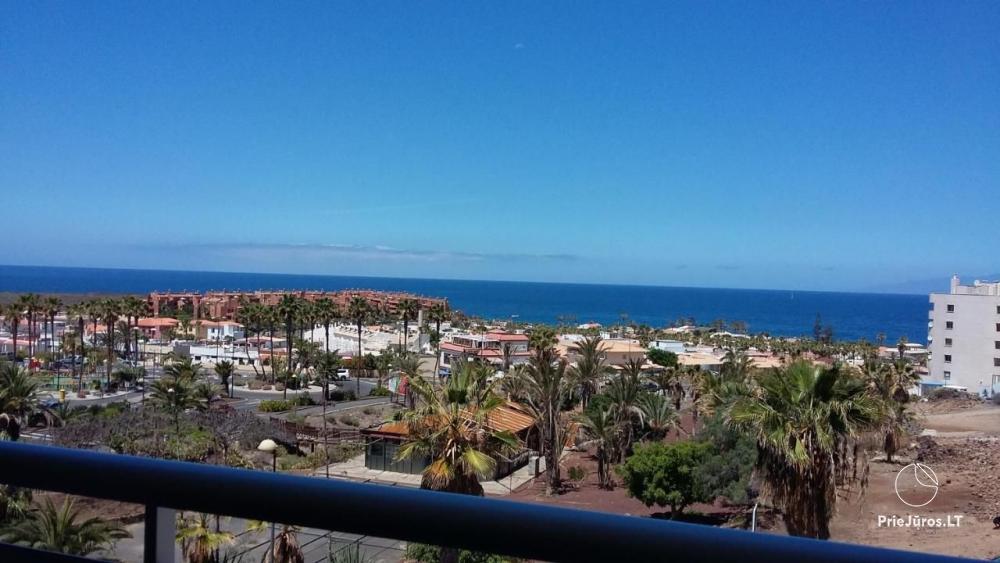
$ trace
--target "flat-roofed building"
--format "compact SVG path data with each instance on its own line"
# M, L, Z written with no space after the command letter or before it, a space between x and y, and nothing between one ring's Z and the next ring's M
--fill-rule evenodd
M933 381L940 381L945 385L965 388L970 392L988 396L1000 389L1000 282L985 282L977 280L971 285L962 285L958 277L953 275L949 293L934 293L930 294L928 378Z

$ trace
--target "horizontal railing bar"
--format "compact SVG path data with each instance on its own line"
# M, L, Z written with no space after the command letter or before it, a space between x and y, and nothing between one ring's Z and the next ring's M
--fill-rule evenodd
M957 558L689 524L454 494L273 473L0 441L0 483L141 504L275 522L549 561L652 561L670 559L689 563L726 561L773 563L777 561L842 562L871 562L964 561Z
M18 563L22 562L41 563L93 563L93 560L77 556L55 552L38 550L32 548L8 544L0 543L0 560L4 563Z

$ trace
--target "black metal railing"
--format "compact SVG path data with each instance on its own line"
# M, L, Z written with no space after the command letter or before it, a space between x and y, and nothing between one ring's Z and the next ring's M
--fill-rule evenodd
M166 509L195 511L501 554L543 561L643 562L648 561L711 562L726 561L777 563L964 561L956 558L688 524L406 488L298 476L0 441L0 483L146 505L145 562L157 562L157 543L174 541L162 526ZM0 561L72 561L76 559L0 545Z

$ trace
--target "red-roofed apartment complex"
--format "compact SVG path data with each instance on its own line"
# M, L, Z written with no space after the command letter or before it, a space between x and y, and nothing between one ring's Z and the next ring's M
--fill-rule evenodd
M526 362L529 356L528 344L529 340L527 335L498 332L491 332L483 334L460 334L452 336L450 340L441 343L441 365L446 368L450 367L456 359L467 358L477 358L488 362L496 366L515 365Z

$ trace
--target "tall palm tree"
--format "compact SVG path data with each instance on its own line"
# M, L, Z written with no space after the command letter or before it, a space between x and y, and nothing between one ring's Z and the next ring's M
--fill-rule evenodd
M294 328L297 320L301 315L303 308L302 302L299 297L293 294L284 294L276 307L277 314L284 321L286 341L286 363L285 384L283 387L283 398L287 400L287 390L290 377L294 371L293 367L293 346Z
M899 450L907 425L912 418L906 408L910 398L910 390L919 383L920 377L911 364L904 360L898 360L890 365L869 357L863 366L863 375L875 397L880 400L883 411L881 418L882 447L888 463L893 462L893 455Z
M276 366L274 350L274 334L277 325L280 321L280 316L277 310L274 306L264 306L261 310L264 323L268 329L270 343L269 346L269 357L271 366L272 378L272 386L276 381Z
M117 540L132 537L120 524L95 518L80 520L80 510L75 508L72 500L66 496L61 507L57 508L51 498L46 498L44 503L40 508L30 511L26 518L6 529L0 536L4 541L41 550L57 552L70 555L85 556L111 549Z
M404 335L404 350L409 351L408 342L408 332L409 322L417 319L420 309L420 303L414 299L408 298L404 298L398 303L397 308L398 312L403 323Z
M434 334L432 336L432 341L434 345L436 355L434 373L436 377L439 372L441 332L441 323L449 319L447 307L442 303L438 302L433 304L428 310L427 318L429 322L433 322L435 326Z
M109 298L102 301L100 310L106 325L107 367L106 372L108 389L110 389L110 378L114 362L114 356L115 326L120 315L121 309L120 302L115 299Z
M642 363L633 359L627 362L622 372L612 379L607 388L607 394L610 398L613 408L612 412L622 428L621 438L619 442L619 448L615 455L616 462L624 459L630 450L635 439L635 426L643 424L643 412L639 407L639 400L642 393L641 383Z
M606 355L606 348L603 344L603 340L598 334L585 337L571 346L570 352L578 358L571 368L573 377L581 387L581 401L584 408L588 405L589 399L597 390L597 386L601 379L609 373L610 369L605 363Z
M329 333L331 324L340 316L339 308L333 300L327 297L323 297L316 301L316 317L318 322L323 325L324 329L325 341L324 351L329 353Z
M853 464L864 463L855 455L854 448L866 434L877 428L881 411L879 401L870 394L864 380L837 366L829 368L796 361L786 368L767 371L757 377L750 392L737 396L725 410L725 419L730 428L757 441L758 453L756 469L775 505L782 510L784 522L790 534L828 540L830 534L829 523L835 511L837 479L849 481L858 474L849 470Z
M20 322L24 317L24 312L19 299L6 305L3 309L3 315L9 326L12 336L13 341L12 358L16 360L17 354L17 340Z
M588 438L580 445L584 447L592 447L596 448L595 455L597 463L599 488L611 489L613 485L609 468L621 431L621 426L609 409L589 409L577 417L583 431Z
M20 296L18 300L22 309L25 313L25 317L28 323L27 329L28 345L28 354L29 358L33 357L35 352L33 342L36 316L41 308L41 298L38 294L32 293L28 293Z
M48 338L45 351L52 352L52 345L54 338L54 328L55 318L64 305L58 297L52 296L48 296L42 302L42 310L45 316L45 321L48 326L49 330Z
M561 487L560 464L563 449L566 424L561 415L562 406L572 394L576 384L571 376L565 359L560 359L552 344L554 339L546 336L539 336L535 341L537 346L525 369L519 373L522 380L524 396L524 403L539 423L542 447L546 462L547 481L546 494L550 495L558 493Z
M504 402L493 390L493 384L486 381L485 373L472 363L459 363L446 384L438 388L419 376L410 380L410 389L419 401L419 407L406 413L407 437L397 456L401 459L429 457L430 463L423 472L421 488L449 492L482 496L484 491L478 480L493 476L497 457L515 453L520 443L510 431L499 431L489 426L489 418Z
M364 324L372 314L373 310L368 300L360 296L353 296L348 303L347 312L347 317L356 325L358 337L358 350L356 359L355 359L357 387L357 393L360 394L360 373L363 359L362 340L362 332Z

